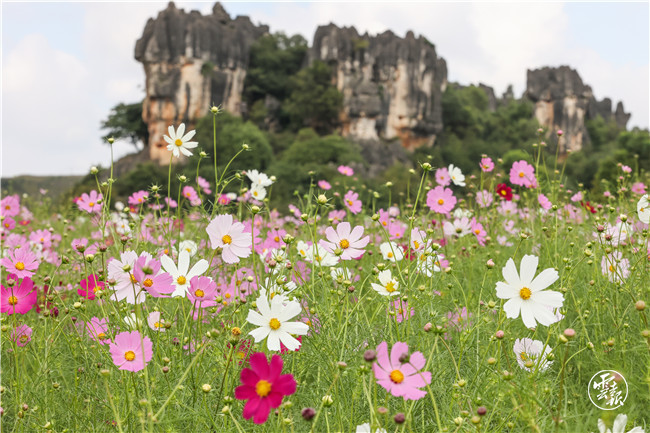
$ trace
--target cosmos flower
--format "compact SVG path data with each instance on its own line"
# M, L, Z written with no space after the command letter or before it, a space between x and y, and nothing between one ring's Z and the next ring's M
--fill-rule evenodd
M261 173L257 170L246 170L246 176L250 179L252 184L252 189L258 186L264 188L271 186L273 182L265 173Z
M239 376L242 384L235 389L235 398L242 400L247 400L243 410L244 419L253 419L254 424L265 424L271 410L279 407L284 396L295 394L297 383L291 374L281 374L283 366L282 358L278 355L273 355L269 364L264 353L258 352L250 356L250 368L244 368Z
M493 196L490 192L486 190L483 190L476 193L476 203L477 203L479 207L484 208L489 207L493 202Z
M640 199L637 204L637 209L638 217L640 221L646 224L650 224L650 205L649 198L648 194L644 194Z
M542 209L547 210L551 209L552 205L551 201L543 194L539 194L538 197L538 202Z
M209 224L206 229L210 240L212 249L222 248L222 253L221 255L224 262L231 264L238 263L240 259L248 257L252 251L252 237L250 232L245 232L245 226L240 222L236 222L229 213L224 215L217 215Z
M81 288L76 290L79 295L86 298L90 300L94 300L96 292L100 290L104 290L106 284L102 281L100 281L98 275L92 274L86 278L80 281Z
M31 251L29 247L25 246L14 250L8 250L7 256L0 261L0 265L4 266L8 274L13 274L20 278L28 277L30 278L34 275L35 271L39 266L36 255Z
M80 210L90 213L98 213L102 210L102 205L103 195L100 193L99 195L96 190L92 190L89 194L83 193L80 199L76 203Z
M143 336L136 330L131 332L123 332L116 335L114 341L110 343L110 351L114 364L121 370L135 372L143 370L152 358L153 354L153 345L151 340L147 336Z
M480 163L479 165L482 171L485 172L491 172L494 168L494 164L491 158L487 157L483 157L485 158L482 158Z
M331 184L325 180L319 180L317 184L319 188L323 189L324 190L330 190L331 188Z
M551 268L545 269L535 278L535 274L538 266L538 256L526 255L521 259L520 273L518 273L514 262L511 257L502 269L502 273L506 282L497 282L496 286L497 298L509 300L502 306L508 318L517 318L520 314L525 326L529 328L535 328L538 322L543 325L548 326L556 321L552 308L560 308L563 304L564 298L562 293L553 291L543 291L559 278L558 272Z
M443 214L449 214L454 207L457 201L456 197L454 197L452 190L439 185L427 193L427 200L426 202L430 209L432 211Z
M350 212L356 215L361 211L362 207L362 202L358 198L359 194L351 190L345 194L344 199L344 203L346 207L350 210Z
M504 183L502 183L497 185L496 190L497 195L501 198L507 201L511 201L513 197L512 188L511 188Z
M605 422L601 419L598 420L598 425L599 433L625 433L628 418L626 414L618 414L613 423L612 429L607 428ZM627 433L643 433L646 431L641 427L636 426Z
M534 168L533 166L529 164L524 160L520 160L513 163L510 172L510 182L515 185L523 186L527 188L533 188L537 187L537 182L535 177Z
M537 340L533 340L529 338L524 338L522 339L516 339L513 348L519 367L530 372L534 371L536 368L539 371L545 371L553 362L548 360L547 357L553 350L547 345L543 354L544 342ZM533 366L529 365L532 361Z
M96 317L92 317L90 321L85 324L84 326L86 333L90 339L94 340L102 345L109 344L110 340L107 334L108 332L108 320L105 318L100 319Z
M309 328L307 324L300 322L290 322L288 321L301 313L302 308L299 302L295 301L288 301L281 295L277 295L272 297L270 305L265 291L256 300L257 307L260 312L249 310L247 321L252 324L259 327L253 330L249 333L255 340L258 343L267 338L267 346L269 350L280 351L280 341L291 351L295 350L300 347L301 343L290 334L303 335L308 334Z
M360 258L364 254L364 249L370 240L369 236L362 237L365 229L361 226L356 226L352 230L349 222L343 222L337 225L336 230L332 227L328 227L325 232L328 241L321 240L323 247L330 252L336 254L336 251L341 252L340 257L341 260L348 260Z
M426 365L426 360L421 352L414 352L409 357L408 350L408 345L403 342L396 342L393 346L389 357L387 342L383 341L377 348L377 362L373 364L373 371L378 384L385 389L395 397L402 397L406 400L418 400L425 396L426 392L419 389L431 383L431 373L427 371L423 372L419 371Z
M465 179L465 177L462 172L460 168L457 167L452 164L450 164L448 169L449 173L449 176L451 180L454 185L463 187L466 186Z
M398 295L401 292L397 291L399 283L396 279L392 277L390 270L384 270L378 274L378 279L380 284L372 283L371 284L372 289L379 293L380 295L390 297Z
M186 249L182 249L179 254L178 259L178 267L169 256L163 255L160 259L163 269L170 274L173 280L172 284L173 284L175 288L171 296L173 297L185 296L191 279L196 276L201 275L208 269L209 263L204 259L199 260L190 270L190 254Z
M351 167L342 165L340 165L337 170L338 170L338 172L346 176L350 177L354 175L354 171Z
M190 279L190 287L186 297L199 308L211 307L216 305L215 299L217 295L217 284L209 277L195 276Z
M625 258L624 259L621 251L616 251L602 257L601 266L602 274L607 276L610 282L617 283L623 282L630 275L630 266L629 259Z
M437 184L444 187L450 185L451 181L451 180L448 169L446 167L442 167L438 169L437 168L435 175L435 179Z
M16 327L12 331L10 335L10 339L15 342L18 347L23 347L27 345L31 340L32 328L25 324L21 324Z
M34 286L33 282L28 276L22 279L19 285L17 285L6 287L3 285L0 286L0 311L9 315L17 313L20 314L24 314L31 310L37 301L37 290ZM17 277L13 275L14 281Z
M155 331L162 332L166 332L166 328L161 318L161 313L158 311L152 311L147 317L147 323L150 328Z
M190 141L194 136L196 131L192 130L185 134L185 124L182 122L176 131L172 124L168 128L169 135L163 135L163 139L168 143L167 150L171 151L174 157L179 157L181 153L186 156L192 156L192 154L189 150L197 147L199 143Z
M404 255L402 247L401 247L394 242L385 242L380 245L380 251L384 260L387 260L392 262L401 261Z

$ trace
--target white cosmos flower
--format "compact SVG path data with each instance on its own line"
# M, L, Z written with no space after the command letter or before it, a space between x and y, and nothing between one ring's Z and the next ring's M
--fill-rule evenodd
M465 181L465 177L460 169L461 168L456 167L452 164L450 164L448 168L449 175L454 185L461 186L466 186Z
M611 430L607 428L605 422L601 419L598 420L598 428L600 433L625 433L625 430L627 422L627 414L619 414L615 419ZM641 427L635 427L627 433L643 433L646 431Z
M403 260L403 252L402 248L393 242L385 242L380 245L380 251L382 255L384 260L388 260L394 262Z
M536 367L540 371L545 371L553 363L547 359L548 354L553 350L547 345L542 355L542 350L544 347L544 342L537 340L533 340L529 338L525 338L521 339L516 339L513 348L519 366L523 369L532 372ZM531 367L526 366L527 361L531 361L534 365ZM540 356L543 358L540 360ZM539 368L537 366L539 362Z
M251 180L253 189L255 186L266 187L271 186L273 182L266 174L258 172L258 170L250 170L246 172L247 177Z
M543 325L548 326L556 321L552 310L547 307L558 308L562 307L564 298L561 293L553 291L543 291L559 278L558 272L551 268L545 269L535 278L535 274L538 266L538 256L526 255L521 259L520 273L518 273L514 261L510 258L501 272L506 282L497 282L496 286L497 298L509 300L502 306L508 318L518 318L520 313L525 326L529 328L535 328L538 322Z
M354 433L373 433L370 423L366 423L364 424L358 425L356 428L356 432ZM387 433L385 429L381 428L377 428L374 432L375 433Z
M183 122L176 131L171 124L168 128L169 136L165 135L162 138L168 143L167 150L172 152L173 156L179 157L181 152L186 156L192 156L192 153L188 149L196 148L198 146L198 142L192 142L190 141L195 134L194 130L188 132L187 134L183 135L185 131L185 125Z
M287 301L284 296L276 296L271 299L270 304L265 294L263 294L255 300L260 313L250 309L246 321L259 327L248 333L254 338L256 343L263 341L266 337L268 350L279 351L281 348L280 343L284 344L289 351L295 351L300 347L301 343L291 335L305 335L309 332L309 327L306 323L300 322L290 322L289 320L301 313L302 307L298 301Z
M382 296L392 297L393 296L399 295L400 292L398 291L399 283L396 279L392 277L390 270L384 270L378 274L378 279L381 284L371 283L371 287Z
M645 193L640 199L637 204L637 209L638 217L640 221L646 224L650 224L650 208L649 195Z
M253 184L252 189L251 187L250 193L251 197L256 200L261 201L266 197L267 193L266 189L262 186L258 184Z
M178 263L178 267L169 256L163 255L160 260L163 269L173 277L175 289L171 296L174 297L185 296L187 293L187 288L189 287L191 278L202 275L208 268L209 264L207 260L201 259L190 269L190 254L187 250L183 249L179 252Z
M198 246L195 241L189 240L184 240L180 242L179 247L180 250L185 250L190 254L190 258L194 256L198 250Z

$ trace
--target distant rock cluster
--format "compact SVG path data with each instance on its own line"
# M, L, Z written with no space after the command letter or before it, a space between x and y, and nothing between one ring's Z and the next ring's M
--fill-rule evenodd
M334 72L333 81L345 99L340 116L342 135L362 144L365 156L381 166L388 166L392 162L375 156L379 144L397 141L401 146L386 154L387 158L400 159L400 152L434 144L436 137L444 128L441 99L447 84L447 62L437 55L434 45L425 38L409 32L402 38L389 31L375 36L360 35L354 27L340 27L331 24L318 27L308 53L307 64L319 59L331 66ZM211 15L203 16L198 10L187 13L170 2L167 8L159 13L157 18L148 20L142 36L136 43L135 58L143 64L146 76L146 96L143 107L143 119L148 124L150 139L148 146L150 158L164 164L169 163L169 153L162 137L170 124L185 122L192 126L213 105L220 105L232 114L240 115L247 109L242 102L243 88L248 66L250 48L255 40L269 32L268 26L254 25L248 17L231 18L219 2L215 4ZM535 116L542 126L553 131L560 129L564 130L563 150L579 150L589 139L584 122L599 115L607 120L614 119L619 127L624 129L630 117L620 101L613 113L611 99L596 100L590 87L584 84L576 71L566 66L528 70L526 91L523 95L535 104ZM488 97L488 107L494 111L499 101L490 86L480 84ZM510 88L500 100L514 97Z

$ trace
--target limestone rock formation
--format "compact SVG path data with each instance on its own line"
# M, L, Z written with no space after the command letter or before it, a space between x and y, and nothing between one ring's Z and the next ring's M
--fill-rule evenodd
M150 138L148 147L150 158L164 164L169 163L169 156L163 136L169 125L184 122L191 123L207 113L208 108L213 105L221 106L232 113L238 114L243 109L241 97L249 59L250 46L259 37L268 32L268 26L255 26L248 17L230 18L220 3L216 3L211 15L203 16L198 10L187 13L170 2L167 8L159 13L157 18L148 20L141 38L136 43L135 58L143 64L146 76L146 96L143 106L143 119L148 125Z
M546 67L540 69L527 71L527 89L524 96L530 99L535 105L535 116L541 125L551 131L563 130L563 137L560 143L562 152L579 150L590 140L585 125L586 120L593 119L600 115L606 120L614 119L620 129L625 129L630 115L625 113L621 102L617 104L616 112L612 114L612 102L608 97L601 101L596 101L590 86L584 84L577 71L567 66L562 66L557 68Z
M360 35L354 27L341 27L331 24L317 28L308 56L308 61L322 60L334 68L336 85L344 97L344 111L341 116L343 135L357 141L377 141L381 138L388 140L398 138L405 149L413 149L422 145L431 145L443 127L442 118L441 96L447 83L447 69L445 60L437 56L435 47L423 37L416 38L410 31L403 39L388 31L375 36Z

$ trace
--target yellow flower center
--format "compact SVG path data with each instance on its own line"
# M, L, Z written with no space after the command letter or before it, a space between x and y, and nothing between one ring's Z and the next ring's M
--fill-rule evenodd
M9 297L8 302L11 305L16 305L18 303L18 299L17 297L12 295L12 296Z
M391 293L395 291L394 285L396 284L392 281L390 281L386 284L385 288L387 292Z
M480 229L475 229L474 231L476 234L477 235L481 234L480 233Z
M180 285L185 285L187 281L185 276L182 275L177 278L177 283Z
M523 287L520 291L520 297L525 300L528 300L531 296L531 291L529 288L525 287Z
M153 281L149 278L148 278L144 280L143 285L146 287L151 287L153 285Z
M199 289L198 288L195 292L195 296L200 298L204 297L205 294L203 290Z
M613 266L614 265L610 265L609 267L609 271L612 272L616 271L615 270Z
M23 262L18 262L15 264L15 268L20 271L24 270L25 268L25 266Z
M180 139L176 139L174 143L176 146L181 147L183 145L183 141L179 138Z
M255 390L258 396L262 397L266 397L271 391L271 385L268 381L264 380L259 380L256 385Z
M89 206L92 207L96 204L93 202L89 202Z
M526 360L528 358L526 353L525 352L521 352L520 355L520 356L522 360Z
M133 274L130 274L130 280L132 283L136 283L137 281Z
M133 361L135 358L136 357L134 352L132 351L127 351L124 356L127 361Z
M387 224L387 221L382 221L382 225L385 226L387 226L388 222Z
M347 200L348 205L351 206L355 203L351 200Z
M399 370L394 370L390 373L390 377L391 381L397 384L403 382L404 378L404 374Z
M412 241L414 242L414 246L416 250L419 249L420 244L419 243L417 240Z
M346 249L349 248L350 244L348 240L346 239L342 239L339 243L339 244L342 249Z
M438 200L438 204L441 205L445 204L444 203L444 201L442 198Z
M246 353L242 351L238 351L236 356L240 359L244 359L246 355Z
M520 178L522 178L526 175L522 172L520 172L519 175Z
M225 244L231 244L232 242L232 238L231 236L226 234L222 238L222 242Z
M305 251L301 249L300 251L299 251L302 256L306 256L306 255Z
M276 318L272 318L269 323L269 325L272 330L276 330L280 328L281 324L279 320Z
M230 293L226 293L224 297L227 299L230 299L232 295Z
M388 252L387 255L388 258L392 258L394 256L392 252Z
M500 193L500 194L504 196L508 193L504 190L501 190Z
M99 339L102 340L107 338L106 334L102 332L97 335L98 340Z
M101 290L101 287L100 286L96 286L92 288L93 292L94 293L95 293L100 290Z
M154 323L154 327L157 328L161 328L163 325L158 321Z

